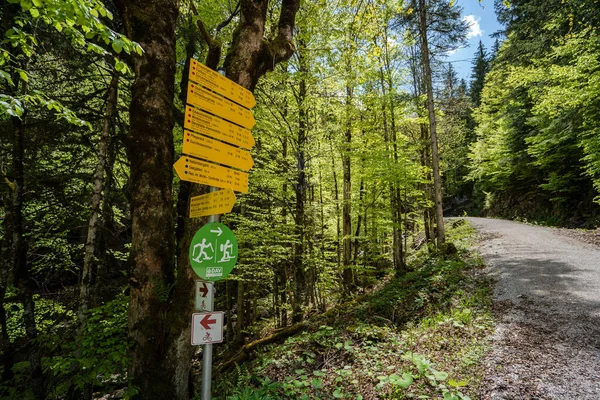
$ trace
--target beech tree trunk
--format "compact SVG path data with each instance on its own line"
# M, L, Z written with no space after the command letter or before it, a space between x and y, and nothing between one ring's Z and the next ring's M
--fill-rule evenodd
M297 164L297 174L295 188L296 201L295 216L295 230L297 239L294 245L294 269L295 287L292 319L292 323L297 323L303 320L303 306L306 301L307 295L307 280L304 262L306 234L306 222L305 209L306 205L308 184L305 171L306 157L305 150L307 142L306 109L305 99L306 97L306 82L302 77L299 82L298 94L296 99L298 104L298 127L296 160ZM304 76L307 71L306 64L302 53L299 54L299 71Z
M347 123L346 121L345 143L342 154L343 178L343 196L342 219L343 251L343 263L342 278L346 296L349 296L353 285L353 276L351 266L352 257L351 224L351 164L350 153L352 141L351 111L352 103L353 91L351 87L347 85L346 90L346 113Z
M135 398L144 399L170 398L175 399L186 398L188 373L182 378L178 363L189 362L183 353L178 361L165 351L172 335L184 334L184 327L189 324L189 315L184 314L186 310L179 310L182 322L167 326L168 301L174 280L174 222L172 192L174 153L172 129L174 124L172 113L175 79L175 24L178 13L177 0L124 0L123 16L128 37L140 44L144 51L143 55L134 59L136 77L131 90L132 99L130 107L130 130L128 148L131 170L132 191L131 195L132 241L129 262L131 269L129 315L130 364L128 370L130 385L140 389ZM186 393L182 393L182 380L185 384ZM192 288L187 294L191 299Z
M30 366L31 388L36 399L45 399L46 393L45 382L41 362L41 356L37 340L38 334L35 319L35 308L33 295L37 285L35 281L31 279L27 257L27 244L24 237L25 231L23 213L23 197L25 185L24 157L25 153L25 130L23 122L26 117L26 111L20 118L11 117L13 132L13 168L14 184L12 202L12 248L11 257L15 279L15 285L22 294L23 318L24 326L28 343L28 359ZM28 91L27 81L20 81L18 73L13 73L13 80L18 86L20 82L20 93L25 95Z
M12 369L14 365L14 348L9 336L7 322L6 311L4 307L4 300L7 288L10 281L11 262L12 232L12 207L10 199L12 195L12 191L9 184L10 180L6 177L5 171L0 171L6 181L1 184L2 189L7 188L7 193L0 193L0 205L5 211L4 220L2 226L5 233L0 241L0 354L2 354L2 373L1 382L6 382L12 380L14 375ZM0 396L8 396L8 393L0 389Z
M435 203L436 229L437 244L440 248L445 242L445 234L443 216L441 177L439 162L435 109L433 93L432 76L429 53L427 33L427 9L425 0L419 0L419 25L421 40L421 55L427 98L427 104L429 120L429 128L431 140L431 144Z
M101 202L104 180L104 174L107 157L110 132L111 132L117 103L117 92L119 77L118 71L114 71L108 87L106 109L104 119L103 129L100 138L98 150L98 160L93 178L93 184L91 204L91 215L88 224L87 238L85 247L84 262L80 284L80 301L78 313L78 317L81 330L85 322L85 315L87 311L91 306L92 298L91 290L94 265L94 258L96 254L96 237L99 220Z

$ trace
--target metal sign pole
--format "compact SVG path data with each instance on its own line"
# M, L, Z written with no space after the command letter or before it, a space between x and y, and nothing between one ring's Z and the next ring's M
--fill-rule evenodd
M213 343L203 345L202 373L202 383L201 400L211 400L212 367L212 363ZM220 215L217 214L208 216L208 222L219 222ZM218 188L210 186L210 192L214 192L218 190ZM210 309L205 311L214 311L214 306L211 305Z
M203 347L202 374L202 387L201 400L211 400L212 367L212 363L213 343L209 344L205 344ZM219 222L220 214L216 214L208 216L208 223ZM211 193L217 191L219 188L211 186L209 190ZM220 68L218 72L222 75L225 75L225 70ZM214 304L209 311L214 311Z

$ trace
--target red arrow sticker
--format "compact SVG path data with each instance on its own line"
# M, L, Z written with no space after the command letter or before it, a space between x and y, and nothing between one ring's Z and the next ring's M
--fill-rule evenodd
M212 315L210 314L206 314L200 322L200 323L204 329L209 330L211 329L211 325L217 322L217 320L215 319L211 319Z
M199 287L199 291L202 295L202 297L206 297L209 291L208 287L207 287L206 283L201 283L202 287Z

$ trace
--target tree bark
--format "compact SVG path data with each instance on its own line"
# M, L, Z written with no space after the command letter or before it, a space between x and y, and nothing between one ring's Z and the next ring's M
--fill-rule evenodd
M3 229L4 235L0 241L0 354L2 354L2 373L1 382L7 382L13 379L14 375L12 369L14 365L14 347L10 339L8 331L6 311L4 307L4 301L8 285L11 280L10 274L12 261L11 257L12 239L12 205L10 199L13 195L11 187L12 183L7 177L2 169L2 177L5 181L7 190L7 194L2 193L0 196L0 205L5 211L3 224ZM7 396L9 394L0 388L0 395Z
M24 327L29 344L28 357L30 364L31 388L36 399L44 399L46 394L45 381L41 364L41 356L37 340L38 334L35 319L35 308L33 295L37 285L31 278L27 258L27 244L24 237L25 231L23 213L23 197L25 184L24 163L25 146L24 142L25 134L23 121L26 117L26 111L20 118L11 117L14 135L13 154L13 168L14 184L12 204L12 250L11 259L13 263L13 269L15 276L15 285L21 291L22 297ZM21 94L27 93L28 89L27 81L20 81ZM18 74L14 73L13 81L19 84Z
M128 370L130 385L139 389L136 399L186 398L188 373L181 377L178 362L187 363L184 354L179 361L165 351L171 328L175 336L185 334L184 326L189 325L189 315L181 315L181 322L167 327L167 310L169 297L174 280L174 220L172 198L172 167L174 159L172 106L174 98L175 70L175 24L178 13L177 0L125 0L123 14L127 36L142 46L144 54L134 59L135 80L131 89L130 128L128 151L131 167L132 192L131 196L132 240L129 262L131 269L129 315L130 364ZM191 286L187 296L194 292ZM181 387L185 380L185 389ZM178 287L178 291L186 289Z
M307 199L307 194L308 184L305 171L306 157L305 151L307 142L306 106L305 101L307 93L306 83L304 76L308 72L304 55L301 51L298 55L299 61L299 71L301 74L299 85L297 98L298 108L298 131L296 149L297 174L295 187L296 203L295 214L294 219L295 223L296 241L294 245L294 271L295 285L292 323L297 323L303 320L303 306L307 297L307 280L304 261L305 255L306 227L306 219L305 210Z
M436 225L436 235L438 248L444 245L445 239L442 198L441 177L439 163L435 109L433 93L432 76L429 53L427 33L427 9L425 0L419 0L419 23L421 50L421 56L427 95L427 105L428 111L431 142L434 188Z
M260 77L275 67L278 63L288 60L295 51L295 47L292 41L295 24L295 17L300 5L300 0L282 0L279 22L276 37L268 42L264 37L266 16L269 0L243 0L241 4L241 13L240 22L234 36L232 45L226 57L224 65L229 78L250 90L253 91Z
M100 208L101 204L105 170L108 150L109 138L112 128L116 111L119 75L115 69L110 82L107 93L107 101L103 127L100 138L98 150L98 159L95 172L93 178L93 183L91 205L91 215L88 224L88 230L85 248L84 261L80 284L79 304L78 317L81 331L85 323L85 314L90 307L92 302L92 296L91 292L93 271L94 267L94 258L96 254L96 238L99 221Z
M345 143L342 155L343 177L343 205L342 216L343 254L343 262L342 279L346 297L351 293L353 282L353 275L351 267L352 248L351 233L351 160L350 155L352 140L351 112L353 92L352 87L346 86L346 122Z

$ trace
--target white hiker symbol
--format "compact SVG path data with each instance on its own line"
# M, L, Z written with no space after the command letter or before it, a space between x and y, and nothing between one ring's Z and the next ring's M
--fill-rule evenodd
M223 253L222 258L218 261L219 263L223 262L227 262L230 260L235 258L235 256L230 254L230 251L234 250L233 249L233 245L229 239L228 239L225 244L222 244L218 247L220 247L220 251Z
M201 248L197 257L193 259L195 262L202 263L203 260L211 260L213 256L208 256L208 255L205 250L205 249L209 248L214 252L213 248L212 243L206 243L206 238L203 238L201 243L194 245L192 254L194 254L195 253L197 248ZM205 257L201 259L202 255Z

